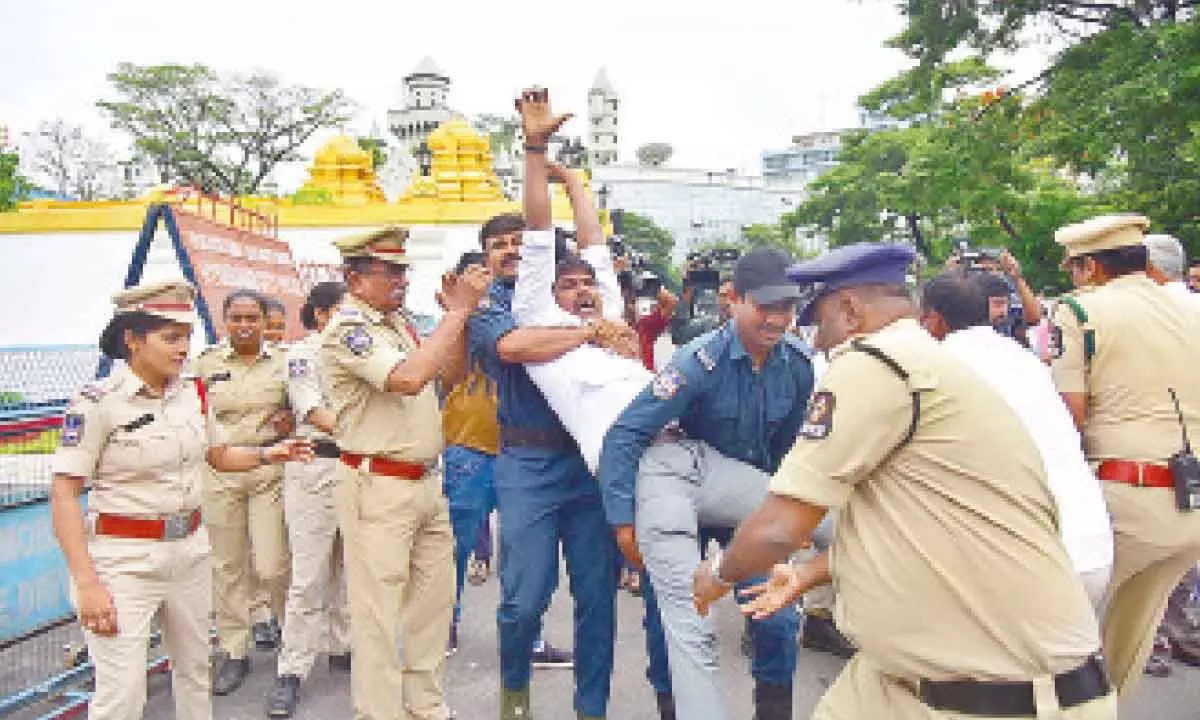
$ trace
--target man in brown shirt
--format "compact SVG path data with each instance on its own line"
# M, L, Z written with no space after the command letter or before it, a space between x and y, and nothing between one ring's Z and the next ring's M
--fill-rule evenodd
M403 313L410 262L405 251L406 229L390 227L335 242L343 257L349 296L324 331L316 360L330 409L337 418L333 434L342 452L334 498L344 542L351 619L352 689L356 720L444 720L450 716L440 683L454 599L453 536L437 460L443 444L441 416L433 383L450 363L464 356L463 333L469 313L477 307L488 283L488 272L476 267L444 281L445 316L430 336L421 344ZM397 655L397 641L403 643L403 663Z
M1170 591L1200 556L1200 513L1176 508L1175 477L1167 462L1183 446L1182 429L1194 438L1200 434L1200 318L1146 275L1147 256L1143 238L1149 220L1139 215L1103 216L1058 230L1055 240L1066 248L1066 266L1080 292L1055 306L1051 336L1053 378L1082 433L1085 453L1101 478L1113 525L1116 552L1103 623L1104 645L1116 687L1125 695L1141 675Z
M740 526L726 555L718 556L695 572L696 603L702 613L734 583L766 570L806 543L828 508L840 508L833 547L802 567L777 566L773 582L747 612L772 613L811 587L832 580L836 589L836 623L860 649L819 703L813 718L1052 717L1107 720L1115 717L1115 701L1105 680L1095 616L1059 537L1057 511L1035 446L1009 406L917 324L903 278L914 253L906 246L859 243L792 268L792 279L810 286L812 301L801 311L800 324L818 324L817 348L830 352L831 363L813 396L799 438L772 481L769 498Z

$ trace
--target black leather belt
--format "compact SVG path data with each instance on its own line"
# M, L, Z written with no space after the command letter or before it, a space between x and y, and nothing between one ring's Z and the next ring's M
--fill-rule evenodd
M919 688L920 699L931 708L974 716L989 717L1037 717L1037 712L1033 682L1027 681L979 681L969 680L939 681L921 680ZM1095 654L1079 667L1054 677L1054 687L1061 708L1068 709L1107 695L1111 688L1103 659Z
M333 440L319 439L312 442L314 456L321 458L327 458L336 459L341 457L341 450Z
M503 426L500 429L500 439L502 447L518 447L537 448L560 451L572 450L576 448L573 438L564 430L560 428L548 429L534 429Z

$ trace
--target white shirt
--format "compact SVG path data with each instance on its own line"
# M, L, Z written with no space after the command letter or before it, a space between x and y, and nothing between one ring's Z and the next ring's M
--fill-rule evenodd
M647 385L653 376L641 363L591 345L583 345L548 363L526 364L526 370L564 426L580 446L581 453L590 471L595 475L605 435L622 411ZM578 326L584 321L556 305L552 290L555 273L554 232L528 231L523 235L517 280L514 290L512 313L518 326ZM608 247L602 244L585 248L578 254L596 270L605 319L620 319L624 306Z
M1190 289L1187 284L1181 281L1171 281L1162 286L1171 295L1179 300L1193 312L1200 312L1200 293L1193 293Z
M943 340L943 346L978 373L983 381L1006 401L1030 434L1043 460L1051 492L1059 508L1060 530L1066 550L1078 573L1083 573L1110 567L1113 561L1113 537L1110 518L1099 482L1090 469L1082 450L1080 437L1067 408L1053 384L1047 367L1013 340L1002 336L989 327L979 326L952 333Z

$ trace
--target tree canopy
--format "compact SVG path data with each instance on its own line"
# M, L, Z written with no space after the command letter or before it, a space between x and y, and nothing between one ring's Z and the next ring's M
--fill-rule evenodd
M23 198L28 189L28 184L20 173L20 159L17 153L0 151L0 212L5 212L15 210L19 201Z
M108 116L114 128L128 133L137 151L155 163L163 182L194 183L208 190L232 194L255 193L278 163L299 159L298 150L317 129L338 126L350 118L352 105L339 90L326 92L302 86L287 85L267 74L238 75L225 78L203 64L140 66L124 62L108 78L116 97L96 103Z

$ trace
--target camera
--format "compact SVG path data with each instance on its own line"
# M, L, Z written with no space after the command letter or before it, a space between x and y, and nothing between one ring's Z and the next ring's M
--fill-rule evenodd
M991 270L999 260L1002 254L1002 249L993 247L972 247L966 239L955 241L955 256L959 259L962 266L969 270Z

